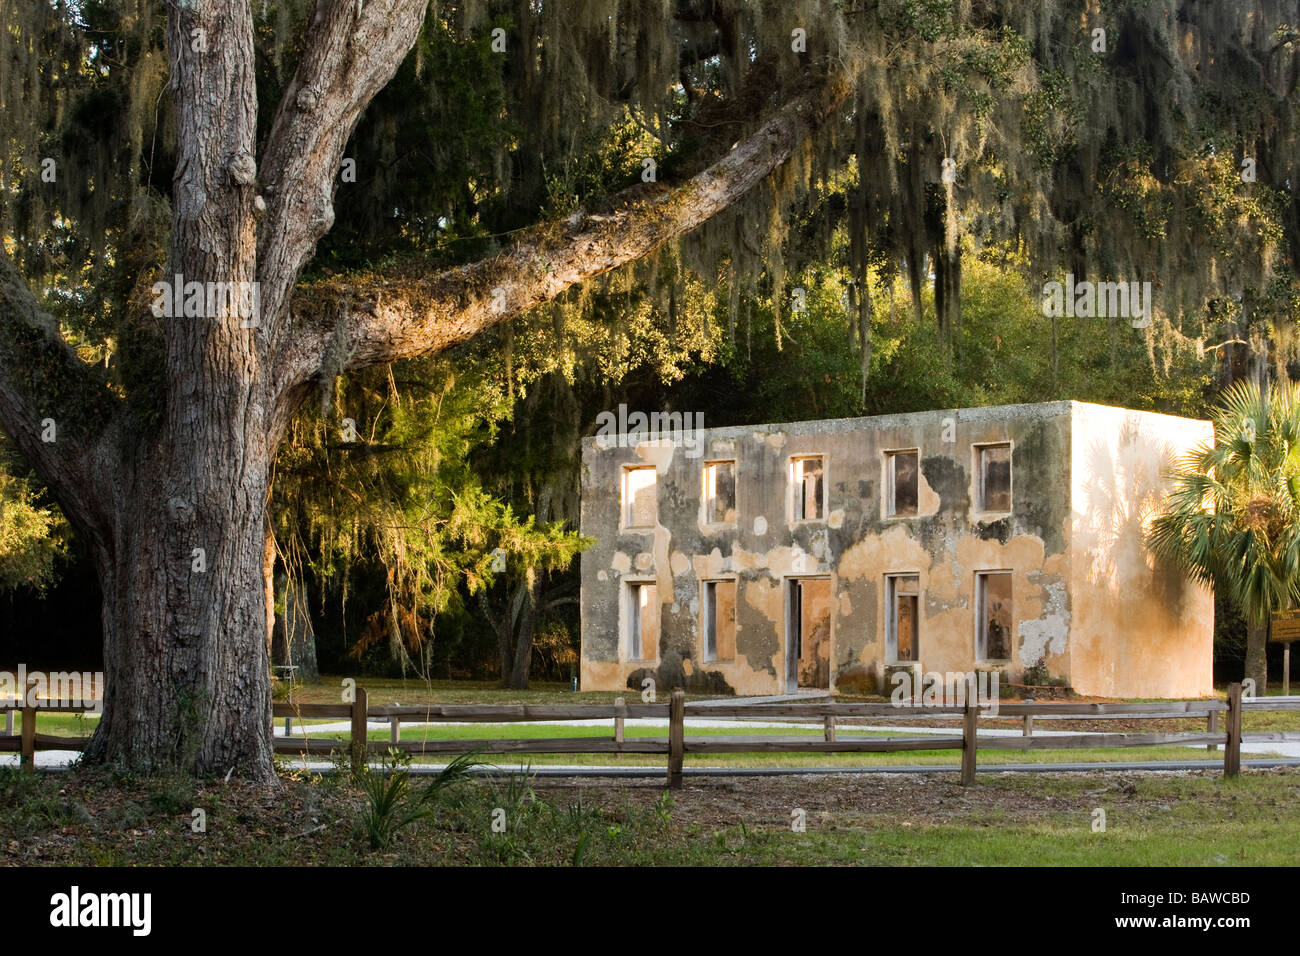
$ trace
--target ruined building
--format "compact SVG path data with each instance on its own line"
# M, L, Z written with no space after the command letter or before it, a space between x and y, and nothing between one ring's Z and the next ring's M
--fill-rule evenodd
M702 430L654 438L646 433L588 438L583 448L582 531L599 542L582 556L582 690L639 690L650 676L660 690L681 685L691 691L747 695L793 693L799 688L888 695L894 670L953 672L999 671L1004 682L1035 684L1063 682L1080 694L1128 697L1196 697L1212 691L1212 593L1177 571L1157 564L1144 545L1143 527L1159 504L1173 459L1213 436L1211 423L1075 401Z

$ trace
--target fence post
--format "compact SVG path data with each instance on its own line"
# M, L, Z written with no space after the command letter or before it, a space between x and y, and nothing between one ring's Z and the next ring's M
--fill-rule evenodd
M1032 737L1033 733L1033 715L1027 712L1023 717L1022 736L1027 737ZM1029 696L1023 700L1027 704L1032 704L1035 700Z
M390 720L390 744L397 745L400 741L400 718L394 715ZM400 706L398 702L394 702L394 706Z
M355 698L352 706L350 739L353 774L359 774L366 763L367 747L367 693L363 687L356 687L355 692Z
M36 726L36 712L34 707L24 705L22 713L21 742L21 766L24 771L34 772L35 736Z
M964 706L962 731L963 743L961 766L961 784L965 786L974 784L976 769L978 702L968 696Z
M824 719L824 739L828 742L834 742L836 739L836 721L834 715L827 715Z
M1210 710L1208 719L1207 732L1212 735L1218 733L1219 729L1219 711L1215 710ZM1218 744L1209 744L1206 749L1210 752L1215 752L1218 748Z
M669 789L680 789L682 785L684 746L684 692L680 687L672 691L670 708L669 743L669 755L667 775L667 785Z
M625 699L621 696L616 698L615 704L616 708L616 714L614 724L614 737L615 741L621 743L624 741L625 729Z
M1242 733L1242 684L1238 682L1230 684L1228 694L1227 729L1227 742L1224 753L1224 778L1239 776L1240 770L1240 752Z
M14 733L14 710L11 708L5 711L5 736L12 736Z

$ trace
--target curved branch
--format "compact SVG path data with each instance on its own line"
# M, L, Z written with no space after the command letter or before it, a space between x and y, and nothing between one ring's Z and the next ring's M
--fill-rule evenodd
M84 363L62 337L55 317L43 311L11 261L0 252L0 427L51 491L68 518L97 545L107 540L108 519L100 481L100 454L112 443L103 441L104 433L112 427L119 402L98 370ZM108 454L105 460L113 463L114 455Z
M279 320L299 272L334 221L333 200L347 143L369 101L390 81L417 39L429 0L318 0L298 66L278 105L261 164L277 178L263 184L267 209L259 228L258 257L262 319L273 342L281 324Z
M846 100L850 88L846 77L835 74L822 85L787 102L745 140L735 145L725 156L677 188L650 193L637 189L636 197L608 215L576 215L565 222L540 225L501 255L418 280L388 277L333 280L299 288L292 307L297 348L282 370L297 385L310 378L445 350L554 297L568 287L648 255L665 242L685 234L735 203L790 157Z

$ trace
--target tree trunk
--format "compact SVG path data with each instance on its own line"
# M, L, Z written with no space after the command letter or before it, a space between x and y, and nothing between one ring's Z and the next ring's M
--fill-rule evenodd
M234 771L255 779L270 779L273 765L270 743L271 708L263 569L266 488L272 451L267 445L239 456L215 454L225 441L225 428L194 429L202 438L132 471L135 477L117 496L116 554L98 569L104 586L105 690L103 717L87 750L87 761L121 763L146 773L180 768L201 774Z
M1244 677L1255 680L1255 693L1259 696L1263 696L1267 686L1267 665L1266 652L1268 629L1268 624L1257 625L1247 623L1247 640L1244 671Z
M511 672L512 660L512 648L510 640L511 622L509 606L499 618L494 612L486 591L481 591L478 596L481 611L493 630L497 638L500 682L501 687L507 687L507 675Z
M541 586L541 572L533 572L528 583L521 585L526 591L515 640L513 666L510 673L509 688L517 690L528 690L534 637Z
M268 389L267 358L258 336L262 316L240 314L235 300L223 303L200 291L198 308L164 316L166 390L158 432L129 447L114 499L113 560L103 567L106 686L103 718L90 748L90 757L147 770L178 768L202 774L235 771L255 780L273 778L265 561L269 478L280 431L272 421L276 395ZM166 279L172 301L187 299L191 289L254 288L292 282L296 272L259 283L254 199L257 110L251 17L246 7L201 3L177 7L168 21L178 142L173 191L173 229ZM211 46L193 42L195 30L212 39Z

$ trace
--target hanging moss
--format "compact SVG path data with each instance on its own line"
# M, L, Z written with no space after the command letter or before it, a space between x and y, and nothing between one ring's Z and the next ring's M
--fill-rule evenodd
M736 327L762 314L782 346L789 334L791 283L811 261L843 267L857 314L851 347L869 370L874 286L896 316L894 276L906 276L917 318L931 288L942 333L960 339L962 264L1011 242L1030 286L1058 275L1157 282L1157 321L1144 334L1154 370L1194 343L1266 335L1275 363L1297 356L1287 288L1300 262L1300 222L1290 194L1297 177L1295 86L1300 75L1294 0L1152 4L1130 0L762 0L456 0L431 4L419 41L394 80L367 110L348 149L358 160L358 183L339 186L335 232L323 242L313 272L403 268L417 274L492 254L540 216L563 217L626 198L623 189L660 190L713 162L781 103L842 69L854 85L848 107L744 200L654 257L577 291L544 318L522 317L508 388L550 371L576 374L581 355L608 348L596 364L612 376L646 360L668 375L736 340ZM139 289L164 262L174 137L163 9L147 0L15 0L0 11L0 235L32 283L64 293L57 317L90 359L107 365L111 382L146 409L156 403L156 331L140 313ZM297 62L312 0L259 0L254 6L262 136ZM657 183L641 182L645 159L654 159ZM41 180L45 158L56 160L56 182ZM505 53L493 49L493 30L505 31ZM1255 181L1240 175L1246 160L1254 160ZM525 337L554 349L529 351Z

